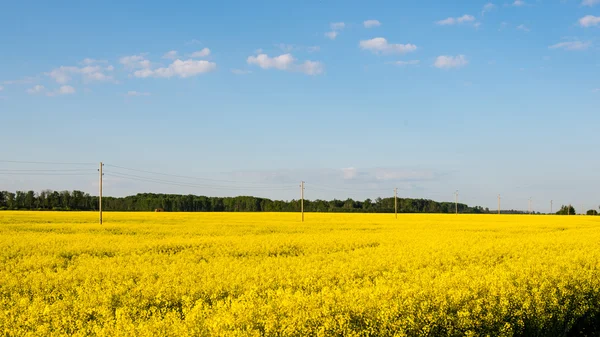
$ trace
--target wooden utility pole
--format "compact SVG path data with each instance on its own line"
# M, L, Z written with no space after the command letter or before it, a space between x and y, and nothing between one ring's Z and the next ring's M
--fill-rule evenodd
M458 193L459 195L458 189L455 193L455 212L457 216L458 213Z
M101 224L103 223L102 214L102 203L103 183L103 164L104 163L100 162L99 167L99 223Z
M500 214L500 201L501 197L500 199L500 194L498 194L498 214Z
M569 203L568 210L568 215L570 215L570 210L571 206Z
M529 199L529 214L533 213L532 212L531 203L531 196Z
M395 217L397 220L397 188L394 189L395 206Z
M553 200L551 200L550 205L551 206L550 210L550 214L554 213L553 212Z
M304 208L303 204L304 200L304 181L302 181L300 186L301 188L301 217L303 223L304 221Z

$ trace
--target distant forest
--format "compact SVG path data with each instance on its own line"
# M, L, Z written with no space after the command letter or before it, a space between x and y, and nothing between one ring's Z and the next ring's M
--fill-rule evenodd
M300 200L283 201L249 196L227 197L210 197L204 196L143 193L132 196L122 197L103 197L103 211L153 211L158 208L170 212L300 212ZM81 191L57 191L45 190L39 193L32 191L19 191L15 193L4 191L0 191L0 210L44 210L67 211L93 211L98 209L98 197L90 195ZM337 212L394 213L394 198L387 198L367 199L363 201L359 201L351 199L341 200L304 200L304 211L309 212ZM432 200L422 199L398 198L398 213L455 213L455 202L437 202ZM477 206L473 207L459 203L458 208L459 213L497 213L488 209ZM503 210L502 213L524 213L520 211Z

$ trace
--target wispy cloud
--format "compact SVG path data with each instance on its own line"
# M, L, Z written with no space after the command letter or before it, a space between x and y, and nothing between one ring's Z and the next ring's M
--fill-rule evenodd
M34 87L27 89L27 93L30 94L37 94L42 92L45 91L45 87L42 85L35 85Z
M525 6L526 4L526 2L522 0L515 0L512 4L512 6L517 7Z
M164 59L176 59L178 54L179 53L175 50L172 50L166 53L161 57Z
M402 60L393 62L392 63L399 66L403 66L416 65L420 64L420 60L411 60L405 61Z
M497 7L496 5L490 2L484 5L481 14L482 16L486 14L484 13L488 13L496 9Z
M385 38L381 37L377 37L369 40L364 40L360 41L359 46L361 49L370 51L377 54L381 53L390 54L396 53L399 54L413 52L417 50L417 46L413 44L393 44L389 43Z
M330 25L331 31L325 33L324 35L328 38L332 40L334 40L339 34L339 32L345 28L345 23L343 22L338 22L334 23L331 23Z
M528 32L530 31L530 27L529 29L526 25L523 24L521 24L517 26L516 29L519 30L523 31Z
M591 91L595 93L600 93L600 88L596 88Z
M192 58L201 58L209 56L211 53L210 49L208 48L203 48L203 49L192 53L190 56Z
M341 30L345 28L345 23L343 22L338 22L334 23L331 23L330 26L332 30Z
M381 25L380 21L376 20L367 20L363 22L364 27L367 28L371 28L381 26Z
M248 70L236 69L231 69L231 72L236 75L244 75L252 73L252 72Z
M54 79L58 84L65 84L72 80L72 76L76 75L80 75L84 81L88 82L95 81L113 81L112 75L109 75L105 72L111 72L114 68L112 65L104 66L97 65L98 62L92 62L90 58L82 61L89 65L83 67L71 66L63 66L56 68L44 74Z
M565 41L567 42L562 42L552 45L547 48L552 49L560 49L574 51L579 51L586 50L593 44L589 41Z
M249 56L247 59L247 63L251 65L256 65L263 69L274 69L286 71L294 71L301 72L308 75L317 75L323 72L324 68L322 63L308 60L302 63L296 63L296 59L291 54L287 53L274 57L270 57L266 54L261 54L254 56Z
M185 44L188 45L192 45L201 44L201 41L200 41L196 39L191 39L193 40L186 41Z
M130 97L143 96L148 96L152 95L148 92L129 91L128 91L126 94L126 96Z
M310 53L316 52L320 51L320 47L318 46L309 46L308 48L307 46L307 51Z
M140 55L135 55L127 56L120 58L119 61L125 68L130 69L141 69L148 68L152 67L150 61L146 59L145 54L138 54Z
M324 34L325 36L326 37L332 40L333 40L338 36L338 32L334 31L329 31L331 32L327 32Z
M466 23L473 22L475 21L475 17L471 15L466 14L460 17L449 17L445 19L436 22L437 25L452 25Z
M434 63L434 66L441 69L447 69L465 67L468 63L468 61L464 55L450 56L446 55L442 55L437 57Z
M600 4L600 0L583 0L581 4L583 6L587 6L592 7L598 4Z
M600 16L587 15L579 19L579 25L583 27L590 27L600 25Z
M148 68L141 69L134 72L134 77L145 78L149 77L166 78L174 77L185 78L195 76L210 72L215 70L217 66L216 63L203 60L197 60L189 59L184 61L179 59L177 59L167 67L163 67L154 69Z

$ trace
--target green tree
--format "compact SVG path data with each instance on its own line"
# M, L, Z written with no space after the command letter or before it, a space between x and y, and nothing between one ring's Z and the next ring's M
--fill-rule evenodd
M570 205L568 206L563 205L558 212L555 213L558 215L576 215L576 212L573 206Z

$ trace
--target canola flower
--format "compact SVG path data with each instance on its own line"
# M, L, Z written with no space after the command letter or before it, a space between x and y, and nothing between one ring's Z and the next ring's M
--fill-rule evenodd
M9 211L0 213L0 334L7 336L497 336L560 336L598 333L600 322L600 218L579 216L457 215L400 215L397 220L390 214L306 214L306 223L299 222L299 214L281 213L105 213L105 225L96 224L96 213L23 212Z

